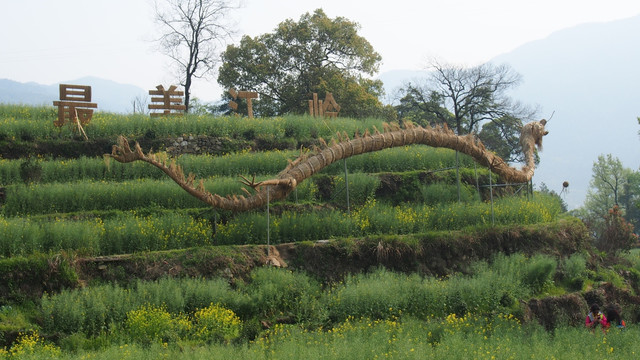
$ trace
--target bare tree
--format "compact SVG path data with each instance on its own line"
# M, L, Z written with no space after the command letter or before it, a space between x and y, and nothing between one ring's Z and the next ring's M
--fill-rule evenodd
M137 95L131 102L134 114L138 113L139 114L147 114L149 113L148 104L148 98L147 96Z
M230 39L233 32L232 25L228 21L228 12L239 7L235 0L156 0L155 7L155 18L165 31L158 41L164 53L174 60L180 72L180 83L184 87L186 112L189 110L190 90L194 78L202 78L212 73L219 61L219 49L225 45L226 40Z
M401 116L420 124L433 123L446 124L459 135L475 133L489 149L498 152L504 160L519 162L524 160L518 141L518 134L523 124L536 117L537 109L524 106L508 97L508 91L520 83L521 77L508 66L488 63L473 67L464 67L442 63L434 59L430 61L428 68L431 73L420 83L409 83L401 93L400 105L396 107Z
M506 65L495 65L487 63L471 68L442 64L434 60L430 62L430 67L433 71L431 81L436 92L444 99L445 107L449 109L454 119L456 133L460 135L477 132L480 124L485 121L498 121L505 117L530 120L534 115L536 111L527 108L518 103L513 101L507 96L506 91L520 84L521 76Z

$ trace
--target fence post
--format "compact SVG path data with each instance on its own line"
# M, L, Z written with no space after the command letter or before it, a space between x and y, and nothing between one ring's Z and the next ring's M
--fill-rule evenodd
M459 153L456 149L456 169L457 187L458 203L462 202L461 201L461 194L460 183L459 164Z
M348 177L348 173L346 159L345 157L344 162L345 182L346 196L347 206L347 210L349 216L350 214L350 205L349 194Z
M494 208L493 193L492 174L491 168L489 168L490 172L489 175L489 179L490 185L489 183L490 191L491 210L492 226L495 225Z
M267 233L267 256L270 257L270 218L269 197L270 187L271 186L267 185Z
M480 199L482 199L482 196L480 190L478 175L477 170L477 164L474 160L474 170L476 186L477 191Z
M531 200L535 199L534 198L534 194L533 181L533 176L530 181L530 186Z

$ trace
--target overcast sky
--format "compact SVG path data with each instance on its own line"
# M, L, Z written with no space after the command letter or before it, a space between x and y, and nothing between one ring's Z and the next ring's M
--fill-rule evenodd
M446 62L470 65L481 63L530 41L543 38L555 31L584 23L616 20L640 14L640 1L636 0L534 0L413 0L409 1L283 0L243 0L243 8L228 14L237 23L237 42L243 34L254 36L270 32L283 20L291 18L297 21L301 15L321 7L330 18L342 16L360 24L360 34L368 40L382 57L381 72L398 69L423 69L428 57L436 57ZM152 0L0 0L2 4L0 15L0 77L21 82L33 81L44 84L54 84L87 76L94 76L150 89L159 84L177 83L168 68L171 61L159 52L152 41L161 32L153 22ZM195 85L193 95L207 101L219 99L219 91L214 78L208 82L200 80Z

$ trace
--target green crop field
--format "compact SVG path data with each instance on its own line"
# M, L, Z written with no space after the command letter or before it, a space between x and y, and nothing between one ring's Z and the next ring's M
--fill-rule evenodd
M619 255L619 264L603 264L604 254L592 251L586 226L566 213L558 195L529 190L528 183L489 188L502 180L469 157L447 149L424 146L405 146L357 156L335 163L300 184L287 198L245 213L213 209L187 193L160 170L142 161L124 165L98 153L122 135L144 144L160 144L161 139L192 135L224 139L229 146L219 153L170 154L163 148L153 150L197 176L207 191L223 196L244 194L239 176L273 179L291 160L331 139L338 132L352 136L385 129L382 119L318 119L306 116L252 119L233 117L191 116L164 118L96 113L85 129L88 140L81 139L71 127L55 128L56 108L0 105L0 184L3 196L0 211L0 290L0 359L153 359L174 357L183 359L374 358L516 359L527 358L637 358L640 303L634 302L640 279L640 258L635 251ZM627 329L590 332L582 328L586 299L609 300L598 291L604 283L627 295L623 315L629 320ZM264 266L268 244L290 263L288 268ZM549 318L532 313L536 301L549 301Z

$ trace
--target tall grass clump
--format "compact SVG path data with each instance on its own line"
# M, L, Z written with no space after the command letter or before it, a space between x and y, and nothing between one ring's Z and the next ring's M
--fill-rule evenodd
M620 256L630 262L632 268L640 272L640 248L635 248L637 249L632 249L628 251L620 253Z
M582 289L587 268L587 261L585 255L577 253L563 259L559 266L562 277L566 287L574 291L578 291Z
M511 256L498 255L489 262L478 262L474 264L472 274L468 276L454 275L443 280L430 277L422 278L414 274L409 276L382 269L378 269L368 274L349 275L344 281L335 285L327 295L327 301L330 319L335 322L343 321L349 317L379 319L393 319L401 316L426 317L445 317L451 314L458 316L504 313L521 316L520 301L544 290L552 280L557 263L553 257L539 255L529 258L521 254L515 254Z
M518 310L518 300L530 293L524 284L512 275L499 272L485 265L478 267L476 273L470 277L458 275L442 280L431 278L422 278L416 275L403 275L383 269L379 269L369 274L360 274L347 277L344 282L333 287L327 299L331 321L341 322L351 316L356 318L363 317L374 319L392 319L403 315L419 317L442 317L453 314L460 316L467 314L503 313L508 314Z
M553 280L557 267L557 261L554 259L546 255L539 254L532 257L524 270L523 279L524 284L528 286L535 295L542 292L546 289L553 285Z
M165 311L172 314L193 313L210 306L212 302L238 313L247 308L247 300L244 295L232 290L227 282L222 279L207 280L199 279L162 279L151 282L138 281L128 288L110 284L95 286L72 290L64 290L57 294L45 294L42 298L40 304L43 320L43 329L49 333L71 334L79 332L92 336L111 331L126 320L130 312L138 310L146 306Z
M416 274L407 276L380 268L370 274L360 274L347 276L344 281L334 286L327 296L327 301L330 319L334 322L341 322L351 317L357 318L364 317L375 319L387 319L410 313L410 309L414 309L414 301L426 293L422 290L423 280ZM419 300L420 304L424 304L425 300Z
M345 184L345 176L337 176L335 180L335 188L336 190L333 196L333 201L344 203L346 206L346 196L349 195L349 204L355 206L361 206L369 199L373 198L380 184L380 180L378 176L361 173L356 173L352 174L348 174L347 178L349 182L348 187ZM345 200L340 201L341 198Z
M251 312L267 319L307 324L312 323L316 325L323 320L324 310L323 306L319 300L321 292L320 284L305 274L284 269L269 267L262 267L252 270L249 282L242 290L248 295L252 309Z
M553 285L553 281L558 265L558 261L552 256L542 254L538 254L531 257L527 257L522 254L514 254L508 257L502 254L498 254L493 258L492 269L497 272L512 277L513 281L521 284L526 287L531 295L539 294ZM580 262L579 257L572 257L571 262Z

